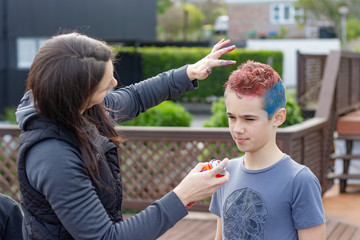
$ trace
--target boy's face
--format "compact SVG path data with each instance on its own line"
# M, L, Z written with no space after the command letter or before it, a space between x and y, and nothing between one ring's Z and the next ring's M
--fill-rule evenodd
M237 145L238 149L243 152L255 152L259 151L268 145L274 143L276 131L277 126L274 123L274 117L269 120L267 113L263 108L263 98L258 96L253 95L249 96L245 95L238 95L232 90L226 89L225 102L227 110L230 131L233 139Z

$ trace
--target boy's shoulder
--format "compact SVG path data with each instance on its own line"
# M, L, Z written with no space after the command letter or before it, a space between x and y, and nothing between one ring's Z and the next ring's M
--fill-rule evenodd
M284 154L283 158L279 161L273 165L267 168L272 168L276 167L278 169L285 169L289 173L296 174L300 172L305 172L303 171L304 169L306 173L307 171L305 170L310 170L306 166L299 163L292 159L290 155ZM229 164L227 168L230 169L237 168L243 164L244 158L244 154L240 156L235 158L230 159Z

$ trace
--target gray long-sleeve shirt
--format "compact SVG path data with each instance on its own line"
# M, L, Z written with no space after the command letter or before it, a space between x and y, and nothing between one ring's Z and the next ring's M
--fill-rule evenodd
M155 239L166 231L187 214L187 210L174 192L169 193L138 214L122 222L112 222L108 216L98 197L86 170L79 151L68 143L55 139L49 139L38 143L29 150L26 156L26 171L29 182L33 187L44 195L59 219L69 233L76 239ZM108 94L104 100L104 106L116 110L108 112L113 118L122 121L134 118L140 113L168 99L173 99L197 87L197 81L190 82L186 74L186 67L170 71L139 83ZM37 115L32 102L28 100L20 104L17 113L17 118L21 128L26 132L26 122ZM26 233L25 239L29 237L30 233ZM25 211L25 215L30 213Z

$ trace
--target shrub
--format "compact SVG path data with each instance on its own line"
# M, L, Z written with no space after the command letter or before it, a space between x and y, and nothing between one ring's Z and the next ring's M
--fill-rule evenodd
M17 124L15 113L16 109L16 107L6 107L4 110L4 114L0 117L0 121L1 120L8 122L12 124Z
M218 101L213 102L211 108L212 115L209 121L204 123L203 126L204 127L228 127L228 117L226 113L226 109L224 97L222 97L218 99Z
M209 121L204 123L203 127L228 127L228 117L226 113L226 108L225 104L224 97L222 97L212 104L212 108L211 109L212 115ZM296 102L294 94L290 93L287 92L287 101L286 106L287 114L285 122L279 127L285 127L299 123L303 121L303 119L300 106Z
M286 109L287 113L285 122L279 127L285 127L297 124L303 122L304 120L302 116L302 112L300 107L296 101L295 94L287 92L287 98Z
M355 39L357 39L360 35L360 22L355 18L351 18L347 20L346 24L347 36L346 35L348 41Z
M118 124L124 126L178 126L189 127L193 118L193 116L183 107L171 101L166 101L159 104L159 105L149 109L144 113L140 113L135 119Z

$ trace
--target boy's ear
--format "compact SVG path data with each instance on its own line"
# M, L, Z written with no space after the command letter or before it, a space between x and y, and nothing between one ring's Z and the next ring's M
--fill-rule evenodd
M275 127L278 127L284 123L286 119L286 110L285 108L282 108L278 109L275 113L273 117L274 119L274 123Z

